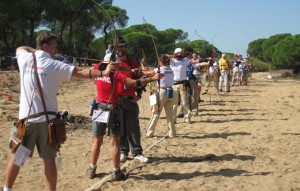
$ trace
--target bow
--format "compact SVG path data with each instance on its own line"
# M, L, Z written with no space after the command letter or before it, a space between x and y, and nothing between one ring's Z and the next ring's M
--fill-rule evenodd
M143 21L145 22L147 30L149 31L154 47L156 55L158 68L157 73L160 73L160 63L158 54L157 47L155 42L154 37L152 34L150 29L149 28L148 24L143 16ZM158 93L160 93L160 79L158 79ZM158 103L158 108L159 106L159 101Z
M143 48L142 49L142 53L144 61L145 60L147 60L146 55ZM143 65L145 64L141 63L143 71L144 69L145 71L145 66L148 64ZM146 63L147 63L147 62L146 61Z
M111 58L110 56L110 61L114 61L115 63L116 59L116 50L118 37L116 28L114 24L114 22L103 6L95 1L96 0L92 0L94 3L102 9L107 17L108 17L114 31L114 39L115 37L114 43L114 47L112 51ZM115 88L114 81L114 74L112 71L109 75L111 83L111 93L107 104L109 103L111 99ZM107 108L107 105L106 106Z

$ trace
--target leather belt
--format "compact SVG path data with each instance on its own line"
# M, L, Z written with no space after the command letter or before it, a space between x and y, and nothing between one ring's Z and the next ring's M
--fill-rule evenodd
M133 99L133 96L122 95L118 97L121 97L127 99L127 98L132 99Z
M169 88L165 87L160 87L160 89L162 89L166 90L170 88L172 89L172 87L167 87Z
M27 119L30 119L40 117L46 114L45 112L39 112L41 113L34 114L27 117ZM56 117L57 113L57 112L52 111L48 111L47 114L50 115L55 115ZM24 119L26 119L25 117Z
M184 81L174 81L173 84L176 85L180 84L184 84L187 80L182 80Z
M112 108L117 109L119 105L117 104L113 104L102 102L97 102L97 105L98 109L106 110L110 110Z

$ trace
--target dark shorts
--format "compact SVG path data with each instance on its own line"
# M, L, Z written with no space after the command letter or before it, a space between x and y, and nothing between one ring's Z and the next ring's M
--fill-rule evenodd
M95 136L104 136L106 132L106 129L108 129L108 135L112 137L112 136L121 137L123 134L123 126L120 122L121 120L120 109L119 105L114 105L108 104L111 106L109 107L114 107L114 113L111 112L110 114L110 118L109 123L105 123L94 121L92 123L92 134ZM100 103L102 106L105 105L106 104ZM112 118L111 114L115 116Z

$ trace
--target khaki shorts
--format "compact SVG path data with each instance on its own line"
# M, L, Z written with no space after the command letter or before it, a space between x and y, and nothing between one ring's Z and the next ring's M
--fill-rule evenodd
M24 146L32 151L30 155L30 157L32 157L35 145L37 146L38 153L41 158L51 158L56 157L56 149L48 145L48 124L47 122L37 123L33 123L27 122L26 127L25 140L23 144ZM15 126L13 130L12 128L12 131L16 131Z

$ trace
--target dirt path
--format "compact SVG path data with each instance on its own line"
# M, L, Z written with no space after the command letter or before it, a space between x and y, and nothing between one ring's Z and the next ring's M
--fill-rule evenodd
M207 95L201 97L206 101L200 104L200 115L192 118L193 124L187 125L179 117L177 126L178 138L172 139L164 138L167 130L164 112L155 131L155 138L145 139L145 132L151 115L146 91L140 104L140 123L142 134L142 143L146 154L150 159L150 163L144 164L130 160L123 165L128 173L129 178L123 182L109 182L102 185L101 190L208 190L300 190L300 156L299 151L300 125L299 121L300 113L300 82L289 79L278 79L275 73L275 81L268 81L266 73L254 73L250 86L233 87L231 93L224 93L220 96L213 94L212 87ZM61 150L63 161L63 170L59 171L58 190L85 190L94 185L108 175L111 168L111 155L109 141L107 137L101 151L101 156L98 162L98 177L92 180L86 179L85 170L88 165L89 150L91 146L90 123L88 116L88 110L89 104L95 94L95 89L93 82L85 80L76 80L62 85L62 94L59 95L60 109L67 109L74 118L75 124L69 125L68 140ZM7 84L12 87L16 85L16 78L0 72L1 83L0 108L1 119L0 129L0 174L4 174L5 168L10 155L7 145L10 126L17 115L18 109L18 94L10 91ZM46 190L43 174L43 165L35 150L33 158L29 160L21 172L15 184L15 190ZM6 94L13 94L13 101L6 101ZM1 180L0 185L4 185Z

